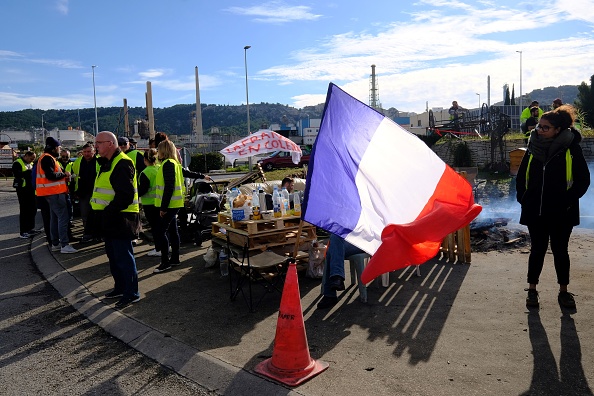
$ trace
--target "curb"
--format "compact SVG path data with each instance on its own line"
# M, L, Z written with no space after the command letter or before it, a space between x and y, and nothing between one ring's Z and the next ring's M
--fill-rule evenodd
M178 340L171 336L126 315L105 304L88 290L84 285L64 268L47 247L44 235L33 237L30 248L32 260L44 277L74 309L113 336L162 365L210 390L222 394L236 394L297 395L301 394L221 360Z

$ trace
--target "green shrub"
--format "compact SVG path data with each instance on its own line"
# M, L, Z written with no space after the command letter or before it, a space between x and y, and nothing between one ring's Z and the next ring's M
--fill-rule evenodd
M218 169L222 169L224 165L224 156L217 152L210 152L212 153L200 154L196 154L191 157L191 161L189 167L191 171L203 173L208 173L209 170Z
M453 155L454 153L453 163L454 161L454 167L469 167L472 165L472 161L471 152L466 142L459 142L454 148Z

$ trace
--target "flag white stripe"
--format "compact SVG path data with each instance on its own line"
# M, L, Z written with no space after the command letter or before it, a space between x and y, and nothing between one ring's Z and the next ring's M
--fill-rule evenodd
M381 233L387 224L405 224L414 221L431 198L439 181L443 174L446 165L433 151L416 137L386 117L379 125L368 146L361 160L355 180L361 200L362 212L354 229L345 239L369 253L374 253L381 245Z

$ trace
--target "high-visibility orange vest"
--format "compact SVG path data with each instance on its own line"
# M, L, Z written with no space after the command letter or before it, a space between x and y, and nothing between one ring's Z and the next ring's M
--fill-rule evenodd
M68 187L64 178L60 180L51 180L47 179L45 172L41 166L41 162L44 157L50 155L54 161L54 172L63 172L58 162L49 153L43 153L39 159L37 168L36 179L36 196L43 196L54 195L68 192Z

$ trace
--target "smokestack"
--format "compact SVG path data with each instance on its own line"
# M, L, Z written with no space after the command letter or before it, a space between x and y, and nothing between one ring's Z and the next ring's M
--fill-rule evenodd
M154 139L155 135L154 120L153 108L152 103L152 93L151 82L147 80L146 104L148 117L149 129L149 137L150 139Z
M490 75L488 75L487 80L487 104L489 108L490 106L490 88L491 90L490 83Z
M130 136L130 132L128 114L127 99L125 98L123 99L124 113L124 135L128 137Z
M196 143L204 143L203 130L202 126L202 122L201 105L200 98L199 81L198 68L196 65L195 70L196 92L196 112L195 127Z
M373 63L371 66L372 70L371 79L371 101L370 106L374 108L377 108L377 95L376 80L375 67L376 67Z

